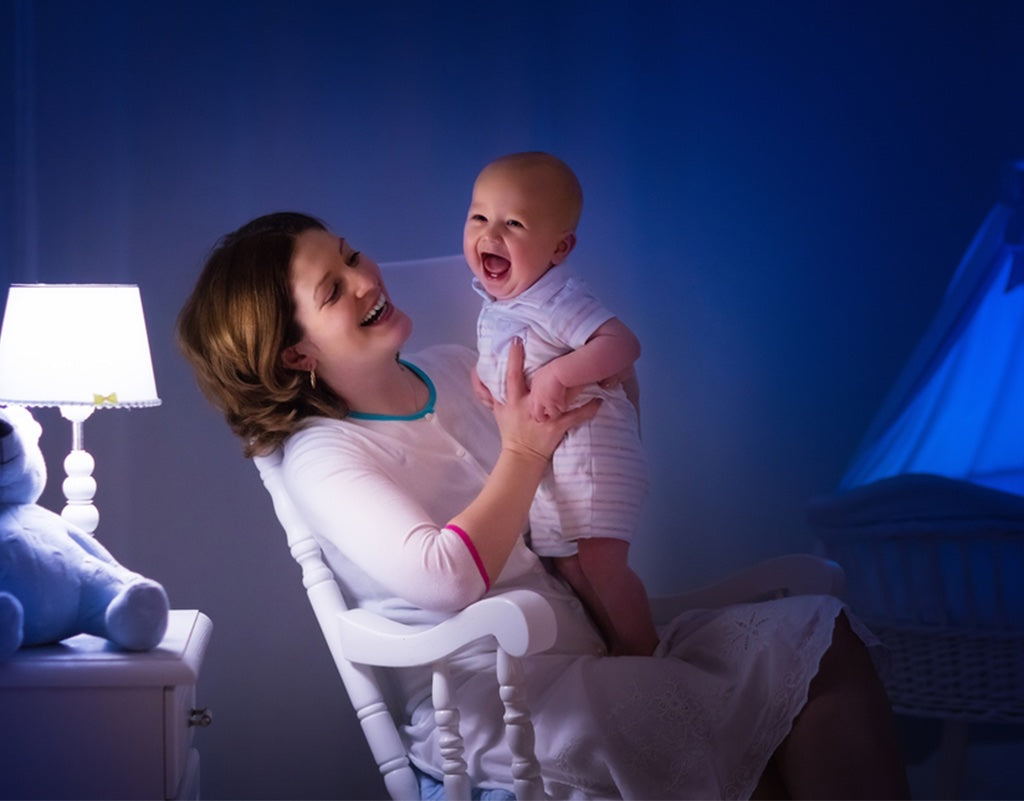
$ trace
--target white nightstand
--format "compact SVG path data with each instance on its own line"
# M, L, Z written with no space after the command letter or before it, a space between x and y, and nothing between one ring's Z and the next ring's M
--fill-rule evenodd
M135 653L117 650L103 639L83 634L54 645L22 649L0 667L0 798L42 799L196 799L199 793L199 756L192 744L195 728L209 723L209 714L196 708L196 684L212 628L211 619L196 610L172 610L165 639L154 651Z

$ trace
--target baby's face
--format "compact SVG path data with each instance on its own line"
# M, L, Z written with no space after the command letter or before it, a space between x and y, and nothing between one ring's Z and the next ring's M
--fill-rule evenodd
M542 170L518 170L503 166L485 168L476 181L464 229L464 254L472 271L487 292L497 299L508 299L516 296L531 286L553 266L564 260L575 244L575 236L566 226L567 212L558 199L562 193L550 191L550 177Z

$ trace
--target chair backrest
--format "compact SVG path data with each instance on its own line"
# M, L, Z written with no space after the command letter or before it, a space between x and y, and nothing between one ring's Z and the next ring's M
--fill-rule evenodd
M384 282L395 305L411 317L413 324L413 333L404 351L413 352L428 345L455 343L475 347L476 337L475 323L481 304L481 298L471 287L472 274L463 256L459 254L411 261L389 262L380 264Z

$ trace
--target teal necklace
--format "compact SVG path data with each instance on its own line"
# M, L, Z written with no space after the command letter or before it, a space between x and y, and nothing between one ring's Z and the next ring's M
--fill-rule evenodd
M427 386L429 395L426 403L420 411L410 415L396 415L365 413L350 411L347 416L352 419L365 420L394 421L410 421L420 419L434 412L436 397L436 388L428 375L416 366L399 358L399 363L414 373Z

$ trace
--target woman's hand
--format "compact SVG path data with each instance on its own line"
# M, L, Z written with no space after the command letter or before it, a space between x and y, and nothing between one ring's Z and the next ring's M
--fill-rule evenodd
M467 533L480 559L485 577L498 577L512 550L526 528L531 504L554 451L568 430L594 416L600 403L598 399L549 420L535 421L531 415L530 398L524 373L524 349L522 340L517 338L511 344L506 375L506 402L492 402L492 410L500 431L502 448L494 467L477 497L448 523Z
M475 364L471 370L471 384L474 394L480 402L483 405L489 409L493 408L494 403L493 398L488 388L480 378Z
M515 338L510 346L506 377L506 402L502 404L495 402L492 407L499 428L504 449L523 454L530 454L548 461L568 430L592 418L597 411L600 401L596 399L551 419L536 421L531 413L530 395L526 383L524 372L524 347L521 339Z

